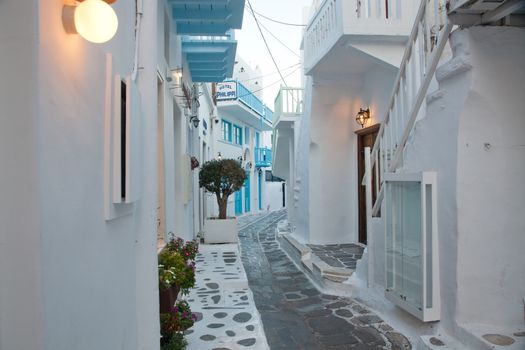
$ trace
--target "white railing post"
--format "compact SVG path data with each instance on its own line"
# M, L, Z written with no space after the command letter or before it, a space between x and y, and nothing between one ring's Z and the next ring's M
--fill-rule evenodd
M368 272L367 287L370 288L373 282L374 274L374 257L373 248L374 250L373 232L371 224L372 214L372 175L371 162L370 147L364 147L365 173L365 187L366 209L367 242L368 256Z

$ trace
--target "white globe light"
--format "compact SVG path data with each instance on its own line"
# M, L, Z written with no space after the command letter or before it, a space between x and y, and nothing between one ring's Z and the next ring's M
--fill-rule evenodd
M94 43L103 43L109 41L116 33L118 26L118 18L112 7L102 0L84 0L75 10L74 16L76 31L85 39Z

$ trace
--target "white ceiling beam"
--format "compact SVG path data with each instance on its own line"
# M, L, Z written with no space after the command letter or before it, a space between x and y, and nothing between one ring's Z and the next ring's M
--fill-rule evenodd
M491 11L482 14L481 19L481 24L491 23L501 19L524 7L525 5L525 0L510 0L505 2L497 8Z

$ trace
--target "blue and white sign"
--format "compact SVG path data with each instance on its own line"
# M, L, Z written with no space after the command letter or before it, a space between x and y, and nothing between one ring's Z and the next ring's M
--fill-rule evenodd
M217 89L216 96L217 100L223 100L236 99L237 97L237 86L236 82L224 82L220 83L217 83Z

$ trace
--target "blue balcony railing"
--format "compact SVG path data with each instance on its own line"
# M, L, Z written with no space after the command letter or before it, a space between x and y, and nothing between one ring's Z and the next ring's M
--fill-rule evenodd
M265 105L264 110L265 112L263 117L268 121L272 123L273 117L274 112L269 108Z
M273 111L267 106L251 91L240 82L238 81L226 81L223 83L218 83L219 88L218 99L219 101L224 100L238 100L245 106L271 124L273 119ZM224 87L228 86L228 89L232 89L231 84L235 83L236 87L235 92L228 90L228 95L221 96L221 86L224 85Z
M264 116L264 112L265 106L260 99L256 96L247 88L241 83L237 81L237 93L238 99L242 102L249 108L261 116Z
M272 163L272 150L268 148L255 148L255 166L258 167L270 167Z

